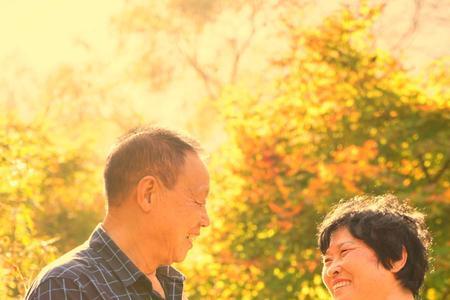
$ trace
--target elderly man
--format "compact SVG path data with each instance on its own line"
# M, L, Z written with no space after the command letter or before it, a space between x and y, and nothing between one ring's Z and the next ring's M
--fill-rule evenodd
M196 142L169 130L158 128L143 128L134 131L122 138L109 155L104 172L105 187L108 207L107 214L103 222L97 226L88 241L47 266L35 280L26 295L27 299L186 299L183 295L184 276L170 265L174 262L183 261L194 240L200 233L200 229L209 225L209 219L205 206L209 188L209 177L207 169L199 157L199 148Z

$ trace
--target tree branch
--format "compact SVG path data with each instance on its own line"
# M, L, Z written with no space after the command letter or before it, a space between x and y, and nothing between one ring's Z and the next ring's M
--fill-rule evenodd
M241 47L234 47L237 48L236 51L233 61L232 66L232 70L230 76L230 83L234 83L236 80L240 60L243 54L248 48L256 32L255 18L257 14L260 10L261 9L261 5L253 5L251 15L251 30L249 34L245 40L242 44ZM236 45L233 42L232 45ZM231 40L234 41L236 40Z
M442 167L434 176L431 176L428 169L425 165L425 161L423 157L423 154L421 154L417 157L419 158L420 166L421 170L423 171L429 183L437 183L438 181L449 167L450 167L450 159L447 159Z
M180 47L178 43L176 43L176 46L178 50L186 60L187 62L194 70L199 76L203 82L210 99L215 99L217 96L217 89L222 85L219 81L208 74L206 72L200 65L196 56L197 55L191 55L186 51L185 51Z
M418 157L420 163L420 167L422 171L423 171L427 179L431 184L432 180L428 171L427 167L425 166L425 162L423 156L423 154L420 154Z
M432 179L432 183L436 183L445 172L450 165L450 159L447 159L443 166L436 174Z
M408 29L400 38L394 46L393 49L394 51L400 48L404 41L414 34L418 28L420 19L420 15L423 3L422 0L414 0L415 4L414 14L410 25Z

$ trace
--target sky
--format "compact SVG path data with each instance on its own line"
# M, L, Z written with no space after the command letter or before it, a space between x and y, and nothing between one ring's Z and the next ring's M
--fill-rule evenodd
M62 62L76 63L88 58L88 53L92 59L92 53L104 57L110 54L113 47L114 39L112 29L109 22L112 15L120 11L123 5L123 0L41 0L37 1L25 0L0 0L0 62L12 59L17 59L25 65L31 68L38 74L47 73ZM448 53L449 44L444 37L450 34L449 29L433 21L433 16L420 24L420 32L412 40L407 40L408 46L406 58L410 64L422 66L434 57ZM390 2L388 14L382 21L382 42L386 45L392 45L408 27L410 18L413 14L413 0L397 0ZM338 7L330 4L336 0L327 0L327 6L318 5L317 14L328 13L330 7ZM88 52L84 45L88 45L92 48Z
M84 42L90 45L101 55L107 55L113 41L111 29L109 25L109 19L113 13L121 9L121 1L115 0L79 0L75 1L61 0L41 0L37 1L25 0L0 0L0 61L13 58L18 59L38 73L47 73L57 65L64 62L78 62L87 58L87 52L82 46Z
M33 88L27 89L25 79L15 75L16 69L25 68L38 80L29 79L27 83L42 81L58 67L65 63L73 66L85 62L100 61L108 63L118 77L128 62L126 57L119 61L115 55L117 33L114 32L110 21L112 16L119 13L125 4L123 0L0 0L0 65L4 71L0 76L0 90L2 86L2 76L6 74L7 85L15 87L15 92L25 99ZM417 34L405 40L404 53L400 53L407 68L419 70L434 59L450 52L449 39L443 38L450 36L450 27L438 22L438 18L446 17L445 9L429 12L429 6L423 9L422 19ZM191 72L186 74L187 78L178 78L172 87L161 94L147 94L134 88L132 93L127 91L127 97L136 99L136 108L152 118L174 122L173 112L184 109L181 105L201 96L199 92L202 88L201 82L193 83L197 75ZM414 0L390 0L385 15L379 22L378 26L380 46L389 48L393 46L407 29L414 14ZM313 5L310 15L324 16L337 7L338 0L317 0L318 5ZM211 26L211 33L201 47L213 57L217 56L217 49L212 46L214 38L225 39L216 32L222 32ZM140 101L144 98L161 102L166 99L172 99L157 107L149 106L147 101ZM250 55L253 59L241 62L256 65L253 60L259 55L268 55L257 50ZM262 40L261 49L267 49L267 40ZM227 63L222 63L222 69L226 69ZM185 122L176 116L180 123ZM430 3L436 0L426 0ZM225 27L219 21L219 26Z
M124 5L124 0L0 0L0 65L4 71L0 76L0 95L8 95L7 99L31 99L35 82L41 82L57 68L63 64L75 65L95 61L107 62L113 75L120 77L123 67L128 61L126 57L121 57L121 62L115 55L117 33L114 32L110 22L112 16L120 12ZM156 120L164 125L183 126L190 115L186 111L193 111L193 101L201 98L203 87L194 72L187 72L183 78L178 77L170 88L159 93L148 94L134 86L125 92L127 99L123 106L132 106L150 121ZM444 26L435 20L445 15L445 10L431 13L425 9L423 19L415 36L405 40L405 52L401 54L407 68L419 70L434 59L450 52L449 39L444 38L450 36L450 26ZM414 14L414 0L390 0L385 15L379 22L378 27L380 46L388 48L395 44L407 29ZM231 23L242 28L239 19L229 23L220 22L210 27L210 34L206 36L203 44L196 46L206 51L205 57L212 56L214 60L217 56L217 47L213 47L214 41L226 38L215 25L226 31ZM316 23L320 18L338 7L339 0L317 0L319 4L326 3L326 5L313 5L309 14ZM252 59L242 59L242 65L246 64L256 65L254 59L263 61L266 53L257 49L267 50L267 43L264 37L259 46L246 55ZM12 100L16 107L22 105L25 116L33 117L33 110L29 109L25 101ZM31 74L31 78L16 75L16 68L25 68ZM5 87L13 87L16 96L11 97ZM230 64L222 57L221 69Z

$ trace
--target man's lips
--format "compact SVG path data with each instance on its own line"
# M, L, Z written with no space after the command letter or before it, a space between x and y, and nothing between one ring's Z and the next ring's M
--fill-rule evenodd
M187 239L192 242L200 235L198 234L189 234L186 236L186 240Z

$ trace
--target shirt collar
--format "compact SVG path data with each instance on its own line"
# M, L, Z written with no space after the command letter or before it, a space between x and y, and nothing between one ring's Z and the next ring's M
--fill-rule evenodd
M157 268L156 273L157 278L161 280L165 280L166 279L175 282L179 283L183 283L185 281L185 277L181 272L169 265L165 265Z
M136 282L140 277L146 275L138 269L134 264L117 245L109 236L101 224L99 224L90 237L89 242L90 247L100 254L110 266L112 271L114 272L123 283L127 287ZM185 276L180 272L171 266L159 266L156 271L157 278L158 278L164 286L166 282L171 282L181 284L185 281Z

